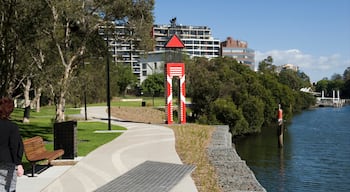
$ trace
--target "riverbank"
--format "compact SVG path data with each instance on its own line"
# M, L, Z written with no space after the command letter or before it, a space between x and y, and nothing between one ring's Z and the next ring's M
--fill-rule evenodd
M232 139L228 126L220 126L190 125L192 124L180 125L175 124L167 126L173 129L176 137L176 150L184 164L196 165L196 168L192 174L192 177L196 184L198 191L221 191L225 192L238 191L266 191L256 179L254 174L247 165L245 161L241 160L232 144ZM116 108L112 108L112 115L121 119L131 121L138 122L162 124L162 117L164 117L164 112L152 108L144 107L120 107Z
M251 191L266 191L262 186L257 180L254 174L251 170L247 165L245 161L240 158L235 149L232 143L232 138L228 126L216 126L216 128L212 135L212 138L207 151L210 163L215 167L218 176L219 184L222 188L224 192Z

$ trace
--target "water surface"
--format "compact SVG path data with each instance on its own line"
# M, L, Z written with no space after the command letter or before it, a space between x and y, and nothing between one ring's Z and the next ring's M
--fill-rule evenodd
M277 146L277 133L276 128L265 128L260 135L252 136L239 140L236 144L236 149L242 159L246 160L248 165L254 172L257 178L267 191L350 191L350 105L342 108L320 108L307 111L295 116L284 132L284 146L281 150Z

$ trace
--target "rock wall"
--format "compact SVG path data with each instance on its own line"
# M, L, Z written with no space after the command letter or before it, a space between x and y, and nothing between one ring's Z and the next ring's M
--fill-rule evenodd
M219 185L223 188L224 192L239 192L258 191L265 192L266 190L260 185L251 169L247 166L245 161L240 158L232 144L232 139L231 134L228 126L216 126L216 129L213 134L211 142L208 148L208 154L210 162L215 168L218 175Z

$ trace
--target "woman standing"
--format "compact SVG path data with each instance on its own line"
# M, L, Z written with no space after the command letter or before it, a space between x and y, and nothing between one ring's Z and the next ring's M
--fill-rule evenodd
M23 153L23 144L22 139L19 133L19 129L17 125L9 120L11 112L12 114L14 107L13 99L8 98L1 98L0 101L0 192L11 192L16 190L16 186L17 176L22 176L24 172L23 168L21 164Z

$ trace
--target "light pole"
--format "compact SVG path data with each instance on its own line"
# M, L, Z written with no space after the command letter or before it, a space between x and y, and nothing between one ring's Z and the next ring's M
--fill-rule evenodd
M106 68L107 80L106 78L107 84L107 95L106 100L107 98L108 121L108 130L111 130L111 117L110 100L110 68L109 51L109 32L107 28L107 38L106 36L107 44L107 50L106 54L107 54Z
M84 108L85 116L85 120L87 120L87 103L86 88L86 83L84 83ZM85 71L85 62L83 57L83 68Z

